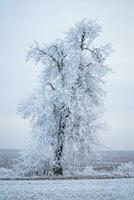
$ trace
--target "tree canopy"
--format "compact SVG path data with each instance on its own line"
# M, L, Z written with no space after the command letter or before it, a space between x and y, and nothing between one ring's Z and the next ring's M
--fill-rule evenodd
M40 77L40 86L21 102L18 110L21 116L31 120L32 130L32 138L29 146L23 154L22 156L20 165L23 169L24 173L47 174L51 171L54 175L62 175L64 170L64 166L70 166L75 165L79 166L82 162L87 163L93 157L93 153L97 142L97 133L100 127L100 117L103 112L103 99L104 93L103 86L105 82L104 79L110 68L104 63L111 50L110 45L106 45L98 47L94 47L94 41L100 34L101 28L96 21L84 19L80 22L76 23L65 35L64 39L58 39L52 43L44 46L39 46L37 42L32 45L28 53L28 58L32 60L36 63L41 63L43 66Z

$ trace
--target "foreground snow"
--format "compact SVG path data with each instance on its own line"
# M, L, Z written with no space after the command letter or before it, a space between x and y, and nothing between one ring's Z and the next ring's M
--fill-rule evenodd
M133 200L134 194L134 178L130 179L123 179L91 180L56 180L34 181L0 181L0 200L65 200L116 200Z

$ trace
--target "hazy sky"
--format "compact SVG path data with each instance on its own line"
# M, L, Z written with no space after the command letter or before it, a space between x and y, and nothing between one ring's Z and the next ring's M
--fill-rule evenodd
M106 87L107 95L105 99L105 106L106 110L105 114L105 118L108 122L110 127L108 131L100 133L101 143L109 150L134 150L134 54L134 0L78 0L35 0L0 0L0 148L23 148L27 145L30 133L30 129L27 121L22 119L16 115L17 106L22 97L38 85L38 78L40 66L35 66L32 62L26 63L25 59L26 52L30 44L35 40L40 42L48 43L54 40L58 37L62 37L63 33L69 29L75 22L83 18L94 19L98 19L98 22L102 27L103 32L100 38L100 42L105 43L111 43L113 47L114 52L107 61L114 71L107 78L107 85Z

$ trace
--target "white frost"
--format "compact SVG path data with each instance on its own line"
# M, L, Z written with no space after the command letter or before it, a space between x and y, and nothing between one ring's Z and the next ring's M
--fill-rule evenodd
M0 200L133 200L134 194L134 179L111 179L107 180L62 180L30 181L0 181Z
M47 174L52 172L52 168L66 165L71 166L75 165L79 166L83 163L90 163L90 161L94 156L93 152L94 152L97 142L97 133L101 126L101 122L100 118L103 112L103 99L104 93L103 89L104 79L106 75L109 71L109 67L104 63L111 50L109 45L105 45L100 47L93 47L93 40L100 35L101 28L95 21L83 20L78 23L65 34L65 38L62 40L59 39L48 45L41 47L36 43L31 47L28 57L38 63L42 63L43 67L40 78L40 87L35 91L22 102L19 107L19 112L23 118L30 118L32 126L32 139L30 145L22 156L18 168L22 169L24 174Z

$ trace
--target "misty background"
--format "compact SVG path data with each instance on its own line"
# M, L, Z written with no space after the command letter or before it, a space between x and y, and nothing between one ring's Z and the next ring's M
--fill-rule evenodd
M100 138L105 150L134 150L134 87L134 28L133 24L134 18L134 0L108 0L98 1L100 0L56 0L58 1L50 0L31 0L27 1L13 0L0 0L0 83L0 148L10 148L14 149L23 148L27 146L30 135L30 129L29 122L20 118L16 113L17 107L18 104L25 95L37 87L39 73L41 69L41 65L36 66L31 62L27 63L25 58L28 47L33 43L34 39L40 43L47 43L51 42L57 38L63 37L63 33L67 31L74 23L84 18L93 19L97 19L99 24L102 25L102 34L100 35L99 42L103 44L106 43L111 43L114 51L108 59L107 63L109 64L113 71L107 78L107 82L106 89L107 95L105 98L105 119L109 124L109 130L100 133Z

